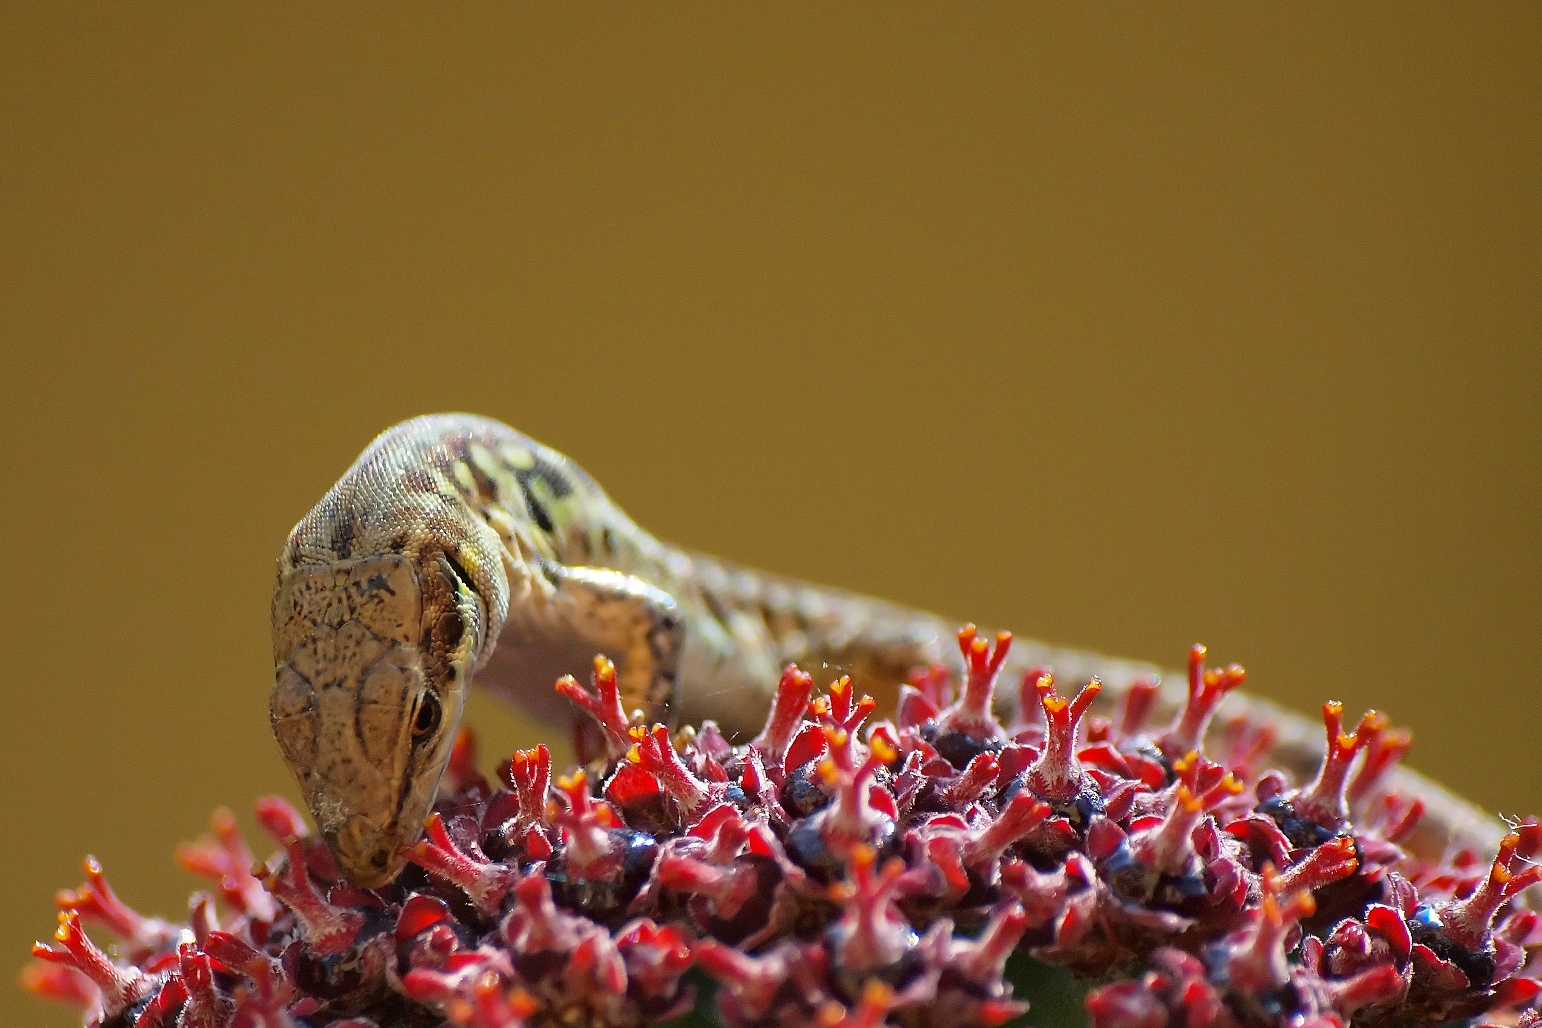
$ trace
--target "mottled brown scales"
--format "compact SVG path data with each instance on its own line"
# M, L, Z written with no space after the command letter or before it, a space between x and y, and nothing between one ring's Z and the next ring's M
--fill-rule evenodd
M746 738L759 729L782 666L795 660L824 681L846 672L866 691L890 691L917 664L958 661L950 625L930 615L851 594L748 570L661 543L638 527L576 463L493 419L450 413L413 419L383 432L291 533L280 558L273 607L275 679L270 710L275 736L342 871L362 885L380 885L396 875L438 788L472 679L552 722L571 723L574 708L552 688L562 674L585 677L596 651L615 659L623 702L645 722L714 719L730 737ZM1037 644L1018 644L1015 664L1048 662L1051 655ZM1071 678L1089 664L1085 654L1057 653L1060 669Z

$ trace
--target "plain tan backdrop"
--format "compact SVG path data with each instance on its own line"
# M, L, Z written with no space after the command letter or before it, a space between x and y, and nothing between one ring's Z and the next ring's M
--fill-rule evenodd
M1417 735L1411 763L1501 812L1542 811L1536 716L1542 641L1542 370L1542 7L1058 9L1046 6L594 6L578 10L332 7L315 21L269 11L8 4L0 15L0 381L4 381L0 713L0 967L21 965L28 942L52 930L51 891L78 883L81 854L97 853L123 896L148 911L178 916L192 882L170 866L173 843L200 832L212 807L292 788L267 731L268 593L282 536L378 429L416 413L459 408L498 416L577 457L656 534L730 557L1066 643L1176 665L1194 640L1251 669L1251 688L1309 712L1326 697L1385 709ZM473 709L489 760L538 734L482 700ZM0 1023L75 1023L0 986Z

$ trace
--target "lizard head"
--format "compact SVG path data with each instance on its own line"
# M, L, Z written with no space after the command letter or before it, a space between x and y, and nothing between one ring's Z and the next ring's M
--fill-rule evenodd
M374 888L393 880L405 862L404 849L417 839L450 755L483 628L482 604L452 557L387 553L282 569L273 602L275 681L270 700L270 719L278 744L342 873L358 885Z

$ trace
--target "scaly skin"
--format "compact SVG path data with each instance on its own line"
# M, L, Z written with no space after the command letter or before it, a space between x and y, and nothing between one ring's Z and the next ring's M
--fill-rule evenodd
M869 692L892 687L917 665L958 662L951 622L883 602L744 569L660 543L633 523L576 463L498 422L469 414L419 417L384 431L291 533L280 558L272 611L275 676L269 711L276 739L341 870L357 884L373 888L396 877L434 799L473 678L549 722L574 724L572 705L552 688L562 673L583 675L597 651L616 659L623 704L643 722L714 719L728 735L749 736L762 724L781 667L790 662L850 675ZM1096 673L1121 684L1136 673L1133 665L1017 641L1008 671L1051 661L1067 680Z

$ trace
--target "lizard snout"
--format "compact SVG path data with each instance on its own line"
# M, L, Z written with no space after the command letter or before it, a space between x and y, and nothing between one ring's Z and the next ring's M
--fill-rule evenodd
M367 817L355 814L349 817L338 830L324 832L324 838L345 878L364 888L374 888L385 885L394 878L405 861L400 851L411 840L404 838L395 822L377 826Z

